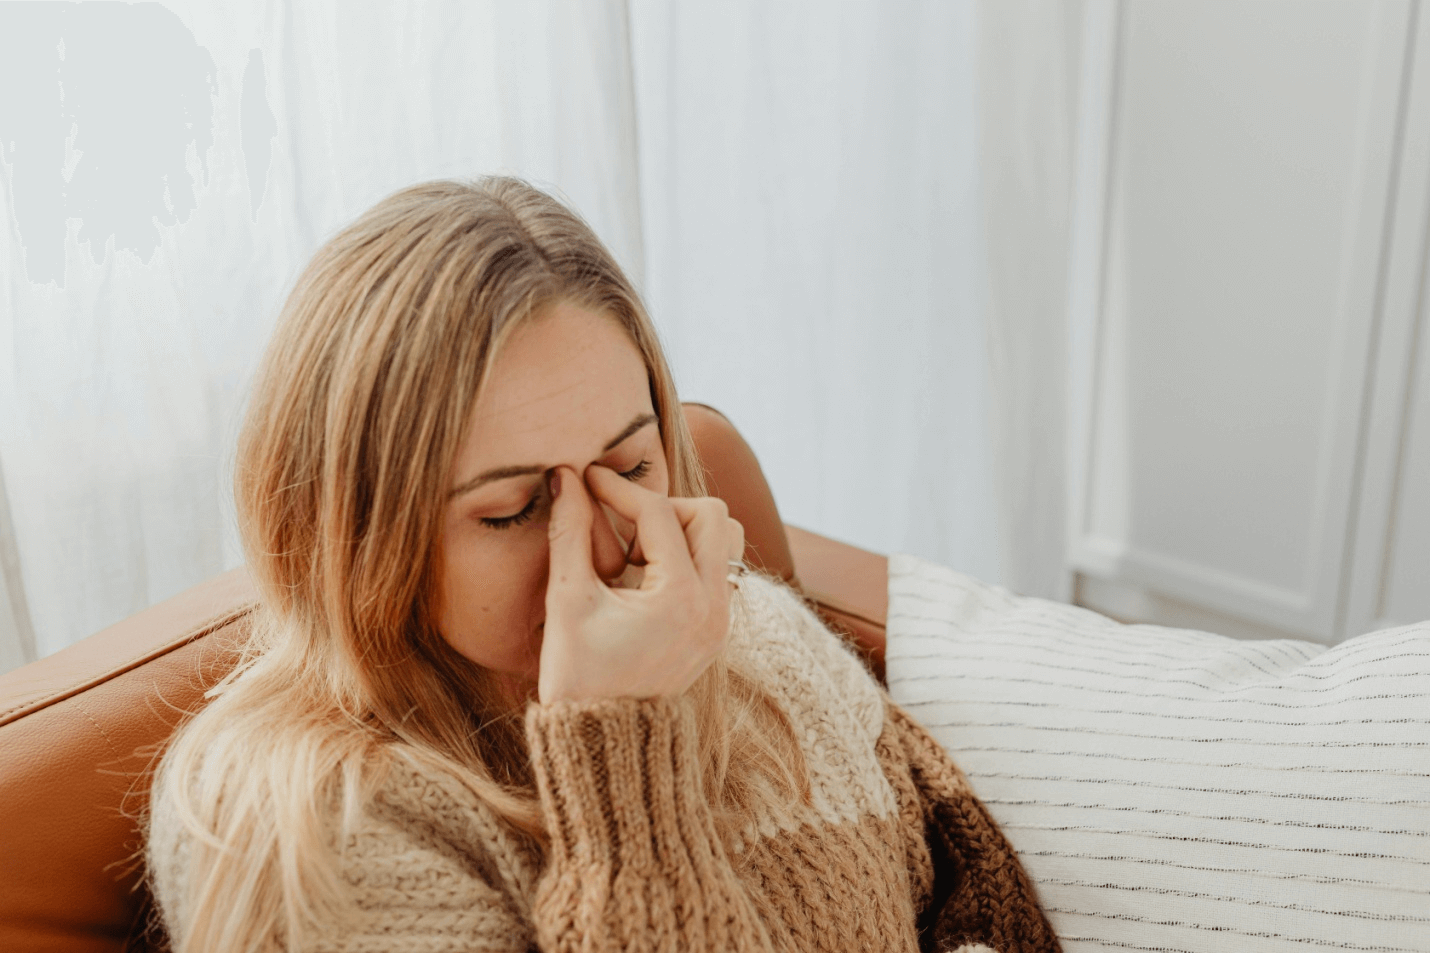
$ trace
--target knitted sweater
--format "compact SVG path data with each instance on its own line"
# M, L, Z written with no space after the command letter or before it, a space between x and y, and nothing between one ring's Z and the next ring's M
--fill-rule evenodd
M354 912L313 947L326 951L727 950L772 951L1058 951L1058 941L1038 908L1033 887L1000 831L942 748L884 694L859 662L787 587L752 574L741 582L731 643L732 663L761 676L789 719L808 764L811 797L805 802L773 797L740 834L720 836L702 790L692 709L685 698L620 699L529 706L525 726L551 843L544 857L502 823L457 779L399 757L343 849L344 876L353 890ZM170 930L183 924L174 887L187 877L185 836L165 804L154 804L149 855L157 899Z

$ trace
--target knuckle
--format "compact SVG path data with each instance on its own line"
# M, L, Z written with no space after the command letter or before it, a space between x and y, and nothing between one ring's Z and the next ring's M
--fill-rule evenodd
M704 502L704 506L712 516L719 520L727 519L729 515L728 504L722 499L718 497L708 497Z
M639 499L634 506L639 517L660 512L674 512L674 505L670 498L651 493Z

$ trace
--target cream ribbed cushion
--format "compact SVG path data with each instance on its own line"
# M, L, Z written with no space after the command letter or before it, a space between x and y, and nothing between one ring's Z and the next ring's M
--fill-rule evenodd
M1094 613L1055 602L1024 598L913 556L894 556L890 561L887 671L890 692L948 748L1017 849L1067 950L1262 951L1353 950L1398 953L1430 952L1430 623L1364 635L1332 647L1301 641L1240 641L1196 631L1120 625Z

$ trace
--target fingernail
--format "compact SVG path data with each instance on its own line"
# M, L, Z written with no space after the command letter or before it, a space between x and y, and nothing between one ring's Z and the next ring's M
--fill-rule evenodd
M550 493L553 500L559 496L561 485L561 478L558 469L554 468L549 472L548 480Z

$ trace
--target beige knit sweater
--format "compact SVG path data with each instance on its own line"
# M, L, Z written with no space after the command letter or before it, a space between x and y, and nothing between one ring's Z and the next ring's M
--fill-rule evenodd
M356 913L334 926L316 949L338 951L728 951L1057 951L1059 944L1037 905L1033 888L1003 836L941 747L888 699L862 666L789 589L760 576L743 579L730 651L740 667L767 675L767 685L788 715L808 763L812 796L807 805L774 798L740 836L721 838L699 784L693 714L684 699L620 700L530 706L525 725L552 844L545 858L505 827L457 779L415 766L392 771L342 853ZM154 804L150 851L152 881L167 924L180 927L174 887L186 877L184 836L162 804Z

